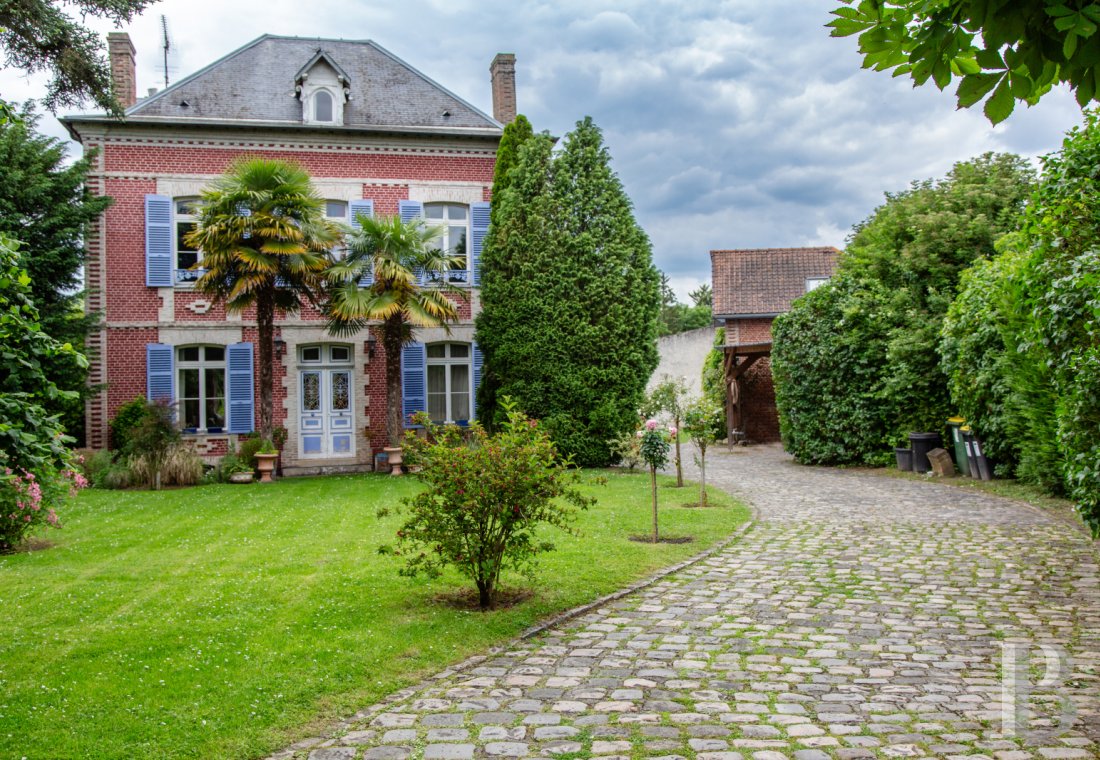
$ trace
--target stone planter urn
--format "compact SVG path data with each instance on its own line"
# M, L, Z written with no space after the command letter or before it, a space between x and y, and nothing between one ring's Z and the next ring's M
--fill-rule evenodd
M235 472L230 475L229 482L233 484L248 484L253 482L253 472Z
M386 447L382 450L388 455L388 462L392 467L390 475L399 476L403 474L402 467L402 447Z
M273 483L272 475L278 455L277 453L266 454L258 453L254 455L257 463L257 468L261 476L260 483Z

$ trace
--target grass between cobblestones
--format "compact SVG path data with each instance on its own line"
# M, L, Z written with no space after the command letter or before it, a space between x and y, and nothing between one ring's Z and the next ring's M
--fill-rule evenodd
M414 479L364 475L284 480L271 486L210 486L159 493L87 491L62 514L64 529L48 534L52 547L0 559L0 757L42 758L249 758L277 749L443 667L513 637L539 620L596 598L711 546L749 518L749 510L718 491L709 492L713 509L683 509L693 489L660 488L662 534L694 537L693 543L648 545L629 541L628 536L649 530L648 475L609 472L607 486L592 483L598 473L585 473L585 489L600 502L578 520L579 538L548 531L559 548L544 559L536 581L508 577L504 583L533 592L520 605L486 614L463 610L440 600L465 581L453 574L434 581L398 577L398 560L377 554L377 546L391 541L401 517L376 518L376 510L416 491Z

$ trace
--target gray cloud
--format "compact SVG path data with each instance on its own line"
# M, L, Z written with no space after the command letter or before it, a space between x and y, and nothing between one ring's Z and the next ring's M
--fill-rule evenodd
M1019 110L1007 123L992 129L979 113L955 111L953 93L913 87L905 80L862 70L853 39L830 39L824 25L839 0L731 0L720 5L706 0L580 0L507 2L478 0L411 0L398 4L239 0L229 6L209 0L164 0L129 28L138 50L139 88L162 85L158 16L166 14L173 34L172 77L177 80L265 32L326 37L371 38L484 110L491 111L487 65L496 51L516 52L520 108L538 128L564 135L582 115L592 115L603 129L618 172L653 243L657 265L670 274L681 296L708 277L710 248L842 244L847 231L882 202L884 192L902 189L913 179L942 176L954 163L990 150L1009 150L1031 156L1057 149L1065 130L1080 120L1079 110L1065 92L1055 93L1035 108ZM0 74L5 97L21 99L41 87L41 80L23 81L16 71ZM42 125L61 136L60 126L45 119Z

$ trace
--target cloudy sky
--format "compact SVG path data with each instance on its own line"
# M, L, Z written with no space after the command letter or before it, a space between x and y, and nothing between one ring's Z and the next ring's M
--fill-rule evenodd
M497 51L516 53L519 109L539 128L562 136L582 116L590 114L603 129L618 172L653 243L656 265L669 274L680 297L709 278L709 249L844 244L849 229L882 202L884 192L903 189L911 180L942 176L955 162L989 151L1010 151L1033 157L1057 149L1064 131L1080 120L1080 112L1067 92L1055 92L1033 109L1021 109L1004 124L992 129L978 112L955 112L952 92L912 88L907 80L861 70L854 39L830 39L824 25L838 0L629 0L418 0L353 2L266 0L164 0L126 28L138 49L138 92L163 85L159 15L167 16L172 45L168 72L174 82L266 32L311 37L370 38L480 108L492 112L487 67ZM7 69L0 73L0 95L12 101L35 96L42 82ZM47 116L43 130L63 137L61 126Z

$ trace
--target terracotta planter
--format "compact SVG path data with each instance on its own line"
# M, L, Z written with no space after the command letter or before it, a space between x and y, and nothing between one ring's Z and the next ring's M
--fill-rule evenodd
M272 475L278 454L274 453L269 454L257 453L255 457L257 464L257 468L261 476L260 483L273 483Z
M388 455L388 463L392 466L391 475L398 476L403 474L402 467L402 455L403 451L401 447L386 447L382 450Z

